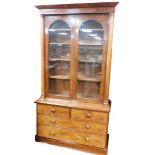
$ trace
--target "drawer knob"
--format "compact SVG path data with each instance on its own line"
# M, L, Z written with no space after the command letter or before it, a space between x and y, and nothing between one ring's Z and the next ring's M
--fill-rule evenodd
M51 120L51 123L55 123L55 120Z
M88 117L90 117L90 113L86 113L86 117L90 118Z
M50 112L55 113L55 109L54 108L50 110L52 111Z
M88 142L89 140L89 138L85 138L85 141Z
M88 123L86 126L86 129L89 129L90 127L90 125Z
M51 135L55 135L55 131L54 133L52 130Z

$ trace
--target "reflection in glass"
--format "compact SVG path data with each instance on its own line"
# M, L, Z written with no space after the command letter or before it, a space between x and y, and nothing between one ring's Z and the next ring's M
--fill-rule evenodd
M99 98L100 89L101 75L102 58L103 34L104 36L103 32L104 32L101 24L94 20L90 20L85 22L81 25L79 32L79 43L78 62L78 86L77 90L78 90L77 96L80 98Z
M54 31L49 31L49 39L50 45L53 44L57 43L64 44L69 44L70 42L70 38L71 32L70 31L62 30L52 30Z
M66 22L60 20L55 22L50 26L48 33L49 35L49 78L49 93L55 95L69 95L70 78L69 73L70 75L70 48L71 32L70 28Z

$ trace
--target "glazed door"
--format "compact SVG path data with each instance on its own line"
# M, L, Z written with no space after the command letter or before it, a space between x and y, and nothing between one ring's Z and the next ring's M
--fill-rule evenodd
M103 100L104 91L106 59L108 34L108 22L109 16L106 14L103 15L98 14L94 15L78 15L46 16L45 19L45 77L46 81L45 87L46 97L59 98L65 99L66 98L77 100L93 101L102 102Z
M73 60L73 45L72 41L73 35L73 26L75 19L71 16L46 16L45 19L45 64L46 62L45 66L46 92L46 97L59 98L71 98L72 96L72 92L73 82L71 77L73 70L72 66Z
M108 27L108 20L109 16L105 14L106 15L101 15L98 14L94 15L84 15L76 16L76 30L75 28L76 34L76 48L77 73L75 83L77 89L76 90L75 95L77 99L82 100L97 100L97 102L102 102L103 100L104 88L105 72L106 56L107 49Z

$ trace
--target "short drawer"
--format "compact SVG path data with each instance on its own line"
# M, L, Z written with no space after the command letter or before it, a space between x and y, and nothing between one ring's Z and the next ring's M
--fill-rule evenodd
M93 121L97 122L98 121L106 123L108 122L108 115L109 115L108 113L95 111L90 110L76 109L71 109L71 117L74 118L82 119L86 120Z
M37 104L37 112L40 113L54 115L67 116L68 118L69 114L69 108L57 106L42 104Z
M100 122L102 123L88 122L90 121L79 120L71 118L60 117L45 115L40 114L39 116L38 114L38 124L42 125L46 125L51 126L61 127L77 130L87 132L103 135L106 135L107 133L107 124Z
M84 132L76 132L73 130L59 128L46 126L42 125L39 125L38 128L38 136L49 138L50 138L66 141L73 143L81 144L91 146L102 148L105 148L106 146L107 141L107 137L105 136L100 136L95 134L91 134Z

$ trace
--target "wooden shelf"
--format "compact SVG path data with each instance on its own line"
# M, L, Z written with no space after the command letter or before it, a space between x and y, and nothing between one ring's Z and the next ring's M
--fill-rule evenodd
M102 63L102 60L77 60L80 62L84 62L97 63Z
M95 82L100 82L102 80L99 78L95 78L82 76L78 76L78 80L81 81Z
M81 98L90 99L97 99L95 100L99 99L99 96L94 97L90 96L85 96L82 94L83 95L77 94L77 98Z
M99 82L102 80L99 78L93 78L81 76L78 76L78 80L81 81L95 82ZM56 75L52 76L49 76L49 78L54 79L70 79L69 75Z
M70 79L69 75L56 75L52 76L49 76L49 78L54 79L59 79L66 80Z
M79 46L102 46L102 44L94 44L88 43L90 44L84 43L79 43Z
M70 59L56 58L49 58L49 61L63 61L70 62ZM79 60L79 62L84 62L97 63L102 63L102 60Z
M70 43L48 43L51 45L70 45Z
M70 62L70 59L57 58L49 58L49 61L61 61Z
M54 31L71 31L71 29L49 29L49 31L53 32Z
M103 29L81 29L79 30L84 32L85 31L86 33L90 33L86 31L103 31Z

